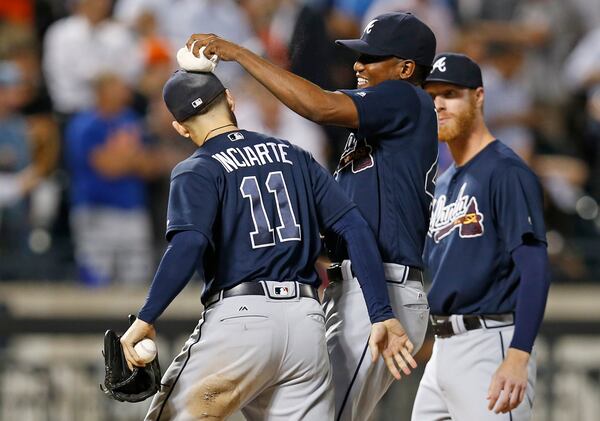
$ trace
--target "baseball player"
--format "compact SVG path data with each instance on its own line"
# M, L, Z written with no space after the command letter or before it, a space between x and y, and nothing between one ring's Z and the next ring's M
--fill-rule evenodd
M191 36L187 45L197 57L201 47L206 47L203 53L209 58L216 54L222 60L234 60L292 110L317 123L347 127L351 131L335 174L340 186L357 205L376 237L384 263L388 290L393 308L410 338L410 352L417 353L423 341L428 319L428 307L422 284L422 254L427 228L437 166L437 126L434 106L430 98L420 85L429 72L435 55L436 39L430 28L409 13L391 13L378 16L366 26L360 39L336 41L360 54L354 66L358 89L330 92L276 66L241 47L211 34L196 34ZM327 343L333 370L337 420L367 420L393 380L385 365L400 379L400 374L389 356L373 364L365 358L370 330L367 309L362 302L355 258L349 255L347 247L333 235L328 238L331 259L339 264L329 272L331 284L326 291ZM411 368L398 364L406 374Z
M371 347L373 359L381 352L407 365L413 361L405 347L406 339L401 325L394 317L385 288L384 271L373 234L355 206L329 174L306 152L286 141L239 129L233 111L233 99L213 73L196 73L179 70L169 79L164 88L164 101L176 120L173 125L181 135L191 138L199 147L193 155L175 167L171 179L166 236L170 243L157 271L146 302L135 321L120 340L129 365L144 365L132 346L143 338L155 336L153 323L185 285L195 269L205 279L202 299L205 309L199 325L163 377L163 387L153 400L146 420L224 419L240 407L248 420L330 420L334 414L330 367L326 348L324 314L318 300L317 289L319 282L314 266L321 247L320 231L331 230L345 239L351 256L356 256L361 285L373 325Z
M532 349L543 316L549 285L549 280L541 187L536 176L517 155L489 132L484 122L483 112L484 90L479 66L465 55L447 53L437 57L424 87L434 100L438 115L440 141L447 143L455 163L437 179L435 196L424 256L434 281L428 294L435 342L432 356L426 367L414 405L412 421L465 420L490 421L494 420L519 421L531 419L536 367Z

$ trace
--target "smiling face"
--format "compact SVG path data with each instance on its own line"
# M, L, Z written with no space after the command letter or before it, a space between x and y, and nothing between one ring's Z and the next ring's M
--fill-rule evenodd
M483 103L483 88L470 89L448 83L438 82L430 82L426 84L425 89L433 99L438 118L438 137L441 142L446 142L450 143L458 139L467 139L474 126L476 119L482 115L481 110Z
M392 56L372 56L364 54L358 58L353 67L356 73L357 83L357 88L364 88L374 86L384 81L402 79L401 75L403 72L403 64L408 62Z

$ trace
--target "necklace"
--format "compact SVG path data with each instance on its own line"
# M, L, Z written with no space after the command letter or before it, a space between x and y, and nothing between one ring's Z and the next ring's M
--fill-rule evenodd
M224 125L213 129L208 132L203 140L203 143L205 143L209 135L213 132L226 127L233 126L235 127L235 124L231 123Z

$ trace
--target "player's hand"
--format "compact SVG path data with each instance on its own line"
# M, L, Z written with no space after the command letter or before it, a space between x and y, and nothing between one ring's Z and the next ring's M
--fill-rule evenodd
M506 359L502 363L496 371L492 378L488 391L487 399L489 400L488 409L497 413L506 413L516 408L523 400L527 389L529 353L513 348L509 348Z
M206 47L203 53L209 59L214 55L218 56L220 60L227 61L235 61L238 54L242 49L240 46L217 36L213 34L192 34L186 43L186 47L191 51L194 56L199 57L200 52L199 52L202 47Z
M390 372L397 380L401 380L401 375L398 369L398 366L405 375L409 375L411 371L410 367L416 368L417 364L411 354L414 347L403 327L399 321L395 318L372 324L371 334L369 340L369 346L371 351L372 361L375 363L380 354L384 360Z
M120 340L129 369L132 370L134 366L143 367L146 365L136 352L134 349L135 344L145 338L155 339L156 333L153 325L149 324L137 318L121 338Z

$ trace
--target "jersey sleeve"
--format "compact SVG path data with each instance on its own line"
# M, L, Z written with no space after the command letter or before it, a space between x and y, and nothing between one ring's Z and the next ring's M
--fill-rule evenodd
M208 238L212 246L213 242L212 227L217 215L219 204L219 194L214 177L207 171L190 171L178 172L174 171L171 180L167 213L167 225L166 236L168 240L174 232L193 230L198 231Z
M329 229L339 218L351 209L356 206L348 197L341 187L328 172L307 153L309 155L308 164L309 173L317 210L320 227L325 230Z
M380 135L396 131L408 125L418 119L420 106L418 97L413 86L407 82L397 81L386 81L375 86L363 89L345 90L340 91L352 99L357 109L359 117L358 134L366 136Z
M497 171L492 180L492 196L493 206L497 221L497 228L507 247L506 251L510 252L523 243L524 239L528 236L545 243L546 239L543 212L543 198L541 186L536 176L529 170L516 166L502 167L501 171Z

